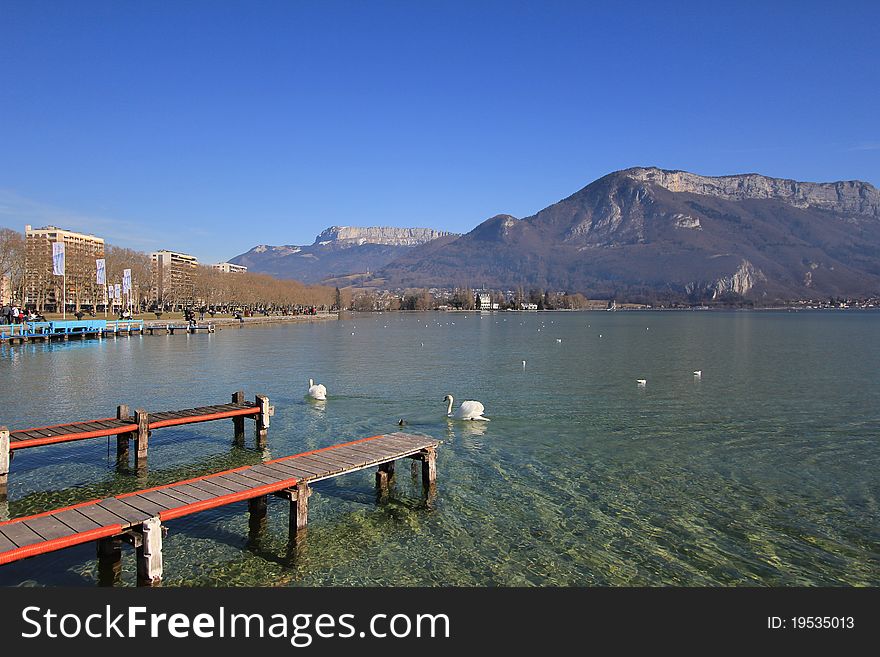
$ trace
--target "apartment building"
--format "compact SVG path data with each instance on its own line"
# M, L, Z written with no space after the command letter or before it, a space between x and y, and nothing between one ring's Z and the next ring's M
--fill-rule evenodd
M60 313L63 300L66 296L68 307L94 306L103 302L103 288L96 283L96 259L104 257L104 239L90 234L83 234L51 226L35 229L26 224L25 231L25 306ZM53 245L56 241L65 244L65 277L53 275Z
M169 306L173 307L186 305L194 300L194 276L198 263L198 259L192 255L166 250L159 250L150 254L151 262L151 298L154 304L161 307Z
M223 263L217 263L211 265L212 269L224 273L246 273L248 269L246 266L225 262Z

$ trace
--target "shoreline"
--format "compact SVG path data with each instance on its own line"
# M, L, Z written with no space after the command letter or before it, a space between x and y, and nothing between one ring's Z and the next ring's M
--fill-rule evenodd
M243 321L227 317L201 320L196 323L201 324L209 323L219 327L238 326L242 327L281 323L291 323L336 320L340 317L337 313L324 312L313 315L291 315L244 317ZM144 326L162 326L170 323L177 324L186 324L184 319L144 319Z

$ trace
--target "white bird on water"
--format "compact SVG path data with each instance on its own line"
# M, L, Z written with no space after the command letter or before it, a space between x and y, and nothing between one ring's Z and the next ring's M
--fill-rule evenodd
M308 396L316 400L325 401L327 393L326 387L322 384L314 384L314 380L310 378L309 381Z
M693 372L694 377L697 378L701 378L702 374L702 370L697 370Z
M447 394L443 401L448 403L447 413L447 417L460 420L467 420L490 421L489 418L483 417L484 409L484 405L477 401L463 401L457 410L453 413L452 411L454 398L451 394Z
M637 379L637 385L640 387L644 387L646 386L647 380L643 379Z

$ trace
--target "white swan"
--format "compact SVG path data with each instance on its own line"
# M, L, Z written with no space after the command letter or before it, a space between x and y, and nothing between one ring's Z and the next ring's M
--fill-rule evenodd
M325 386L321 384L315 385L313 379L309 379L309 383L308 394L313 399L322 401L326 400L327 391Z
M645 387L647 382L645 379L637 379L636 381L638 386L641 387Z
M452 410L454 401L453 395L447 394L443 401L448 403L447 413L447 417L462 420L469 420L490 421L489 418L483 417L484 409L484 405L477 401L463 401L457 410L453 414Z
M702 370L697 370L693 372L693 375L697 378L701 378L702 374Z

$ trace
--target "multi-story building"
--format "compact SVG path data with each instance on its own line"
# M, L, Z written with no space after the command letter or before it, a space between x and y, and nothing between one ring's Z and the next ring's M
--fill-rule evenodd
M223 263L217 263L211 265L212 269L224 273L246 273L248 269L246 266L225 262Z
M160 250L150 254L151 260L151 299L159 307L186 305L194 301L195 272L198 265L198 260L195 256L166 250Z
M51 226L36 229L25 225L25 305L42 310L61 312L62 301L65 297L69 307L92 306L103 302L103 290L96 282L96 259L104 258L104 239L93 235L78 233ZM53 246L54 242L63 242L65 246L65 277L53 275ZM66 296L64 287L66 281Z

